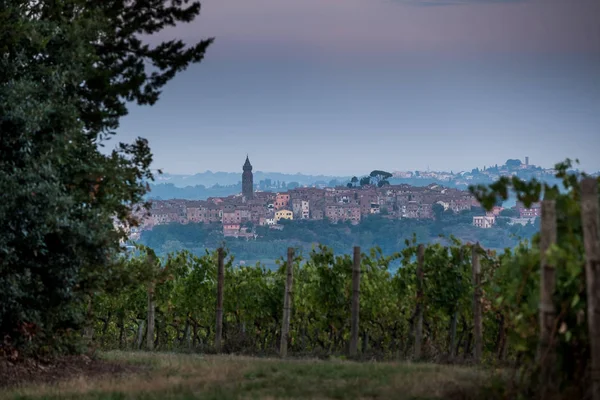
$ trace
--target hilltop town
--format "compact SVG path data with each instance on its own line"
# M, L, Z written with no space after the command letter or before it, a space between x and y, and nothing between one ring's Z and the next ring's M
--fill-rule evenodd
M253 180L252 166L247 156L242 169L242 193L223 197L213 197L206 200L188 200L182 199L152 200L149 214L138 216L141 221L140 227L132 230L130 236L134 240L139 239L142 230L151 230L154 226L174 223L181 224L196 223L221 224L224 237L256 238L254 226L267 226L272 229L285 229L282 220L327 220L332 223L347 222L358 224L367 216L377 214L388 219L435 219L436 211L459 213L480 205L470 192L437 184L419 187L406 184L389 184L387 180L391 174L375 170L372 177L354 178L345 186L319 188L315 187L298 187L286 191L276 192L257 190ZM526 224L539 216L539 204L529 209L518 203L509 222ZM493 211L473 217L473 225L480 228L491 228L504 208L496 206Z

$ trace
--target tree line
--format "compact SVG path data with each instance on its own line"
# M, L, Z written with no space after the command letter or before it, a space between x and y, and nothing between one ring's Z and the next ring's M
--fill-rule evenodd
M484 209L477 208L456 214L451 211L441 212L432 220L417 220L411 219L391 220L382 215L373 215L363 218L358 226L347 223L333 224L327 221L283 221L284 229L280 231L258 226L251 226L259 236L256 240L250 240L221 237L221 224L173 224L156 226L150 231L142 232L140 243L150 247L160 255L179 250L188 250L197 255L203 255L205 247L214 250L224 244L241 260L273 260L279 258L289 246L301 248L307 254L317 242L330 247L337 253L347 253L355 244L364 248L380 247L383 253L387 255L399 252L404 248L406 239L411 239L415 233L419 242L425 243L439 242L449 244L449 238L452 234L463 241L480 242L484 248L496 249L511 248L515 246L523 239L530 239L539 229L539 220L524 226L520 224L508 225L507 220L513 214L507 214L497 219L497 225L489 229L483 229L472 226L472 218L476 215L484 215Z

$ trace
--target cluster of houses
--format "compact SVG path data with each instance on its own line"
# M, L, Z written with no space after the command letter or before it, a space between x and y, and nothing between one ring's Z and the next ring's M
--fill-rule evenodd
M284 229L281 220L321 220L326 219L332 223L348 221L356 225L365 217L372 214L382 214L385 218L396 219L410 218L417 219L434 219L433 204L439 204L445 209L457 213L480 204L469 192L432 185L425 187L414 187L406 185L395 185L381 188L297 188L284 193L256 192L250 201L240 194L223 198L210 198L204 201L174 199L170 200L152 201L149 214L140 215L141 225L137 231L132 231L133 238L143 230L149 230L158 225L174 223L184 224L193 223L222 224L224 237L255 238L253 225L268 226L272 229ZM519 216L508 221L512 224L517 223L525 225L541 215L540 204L534 204L528 209L518 202L515 208ZM495 207L483 216L473 216L473 225L480 228L490 228L495 225L503 207Z
M557 170L550 168L543 168L529 163L529 157L525 157L525 161L515 160L508 160L507 163L501 166L489 166L482 169L477 168L470 171L462 171L457 173L444 171L397 171L393 172L393 177L401 179L413 179L417 180L426 179L434 179L438 181L452 183L457 186L467 186L476 182L493 182L504 176L516 176L526 179L535 178L539 180L543 180L555 177Z
M365 217L372 214L380 214L387 218L394 219L410 218L419 219L434 219L433 205L438 203L446 210L451 210L457 213L478 205L476 199L468 192L432 184L425 187L415 187L407 185L391 185L378 188L372 186L351 188L346 187L326 188L301 187L281 193L265 192L253 192L251 198L242 194L221 198L210 198L204 201L174 199L170 200L152 201L149 215L138 215L141 222L139 229L148 230L157 225L176 223L182 224L195 223L221 223L225 237L254 237L252 225L268 226L273 229L284 229L281 220L327 220L333 223L348 221L353 224L357 224Z
M284 229L283 220L327 220L332 223L347 222L358 224L365 217L376 213L390 219L434 219L434 205L438 204L446 211L450 210L457 213L480 205L470 192L434 184L422 187L411 186L406 184L377 187L370 185L355 187L351 185L332 188L300 187L279 193L254 190L252 168L248 156L243 167L242 182L242 193L226 197L210 198L202 201L177 199L152 201L149 213L140 209L136 215L141 225L128 231L130 238L136 240L143 230L149 230L158 225L177 223L182 224L194 223L221 224L224 237L256 238L253 225L267 226L272 229ZM473 217L473 225L482 228L491 228L503 208L497 207L486 215ZM531 219L539 216L539 204L529 209L522 207L518 208L521 217L516 222L525 224Z
M509 225L518 224L525 225L529 223L533 223L537 217L541 217L541 203L533 203L529 208L525 207L522 202L517 202L514 208L519 216L510 218L507 220ZM497 219L504 208L496 205L491 211L485 213L486 215L473 217L473 225L477 227L486 229L492 227L497 223Z

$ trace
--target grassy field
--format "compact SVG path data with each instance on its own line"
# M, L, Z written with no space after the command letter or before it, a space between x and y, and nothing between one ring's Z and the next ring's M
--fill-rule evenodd
M488 374L471 368L422 364L392 363L360 363L338 360L321 361L313 360L292 360L262 359L233 356L211 356L155 353L110 352L99 355L105 361L137 365L141 367L139 371L120 376L86 378L82 377L48 385L23 386L16 388L0 390L0 399L75 399L79 400L96 399L100 400L143 399L272 399L277 398L298 399L480 399L488 397L481 390L489 380Z

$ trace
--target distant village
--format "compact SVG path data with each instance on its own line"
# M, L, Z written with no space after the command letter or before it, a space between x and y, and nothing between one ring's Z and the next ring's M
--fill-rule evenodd
M395 171L392 177L402 179L412 179L421 180L434 179L438 181L451 183L455 186L463 186L467 187L475 182L480 183L491 183L503 176L516 176L520 178L527 179L535 178L539 180L543 180L555 177L557 171L552 168L544 168L529 163L529 157L525 157L524 161L517 159L508 159L504 165L485 166L482 168L475 168L470 171L453 172L441 171Z
M203 201L178 199L152 201L149 213L140 211L137 216L141 225L128 231L130 239L138 240L143 230L150 230L157 225L198 223L221 224L224 237L233 237L251 239L257 237L253 226L267 226L271 229L285 229L282 220L292 221L299 220L327 220L334 224L340 222L348 222L358 225L365 216L376 214L389 219L434 219L434 205L438 204L446 211L457 213L480 205L472 194L467 191L444 187L435 183L424 187L417 187L404 184L398 185L352 185L322 188L310 187L299 187L283 192L256 191L253 181L252 166L248 157L243 165L242 182L242 193L226 197L212 198ZM509 219L510 224L519 223L524 225L540 216L540 204L534 204L530 209L517 202L515 216ZM473 217L473 226L484 229L493 227L503 208L495 206L492 211Z

